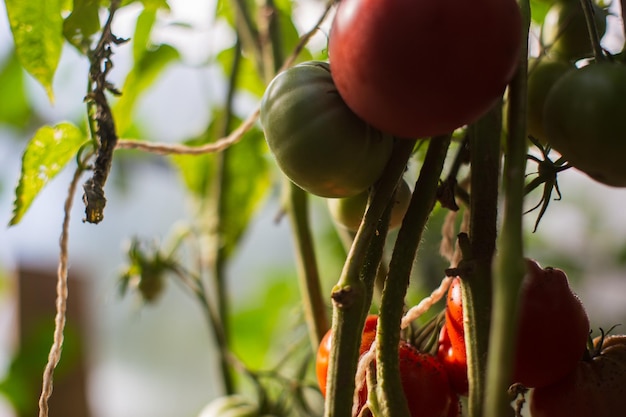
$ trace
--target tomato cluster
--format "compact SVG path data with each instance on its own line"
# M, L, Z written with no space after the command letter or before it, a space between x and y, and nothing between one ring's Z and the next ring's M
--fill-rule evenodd
M452 391L448 377L440 360L435 356L421 351L403 339L398 348L400 375L405 396L412 417L460 417L460 406L458 396ZM329 330L322 340L317 351L316 364L316 373L321 392L326 396L326 390L329 354L332 346L332 332ZM376 335L377 315L368 315L362 335L360 350L361 356L370 349ZM361 409L367 400L367 387L363 387L359 392L359 409Z

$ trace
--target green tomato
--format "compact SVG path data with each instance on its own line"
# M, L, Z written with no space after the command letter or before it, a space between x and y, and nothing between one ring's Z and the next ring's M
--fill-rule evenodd
M327 200L330 213L335 222L340 225L351 231L357 231L360 225L366 209L369 192L365 191L355 196L345 198L331 199ZM389 228L392 229L399 227L407 210L411 197L411 191L406 181L402 180L398 187L394 196L394 203L392 210L389 224Z
M304 190L321 197L334 198L353 196L366 190L379 178L390 156L393 144L392 136L384 134L365 123L348 108L340 96L332 80L328 63L312 61L300 64L277 75L268 86L262 99L260 117L268 146L279 167L288 178Z
M592 57L593 53L585 18L584 13L579 0L574 1L560 1L551 6L545 17L541 31L541 41L544 46L549 49L550 54L560 59L569 60L577 60L588 57ZM606 33L606 19L607 15L606 11L598 6L594 2L593 6L595 23L600 38Z
M576 68L574 64L567 61L556 60L547 58L533 61L529 64L528 83L527 87L528 95L527 128L528 134L539 140L544 144L546 135L543 126L543 110L547 95L555 83L567 72Z
M626 153L626 66L618 63L604 62L590 65L564 75L553 87L547 97L544 109L544 127L549 143L573 166L600 182L611 186L626 187L626 164L623 159Z

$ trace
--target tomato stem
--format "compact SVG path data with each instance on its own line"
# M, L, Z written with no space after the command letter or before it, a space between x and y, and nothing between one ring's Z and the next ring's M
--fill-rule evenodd
M381 299L379 323L377 329L377 374L378 378L377 397L380 413L386 417L410 416L400 377L398 354L398 347L400 340L400 325L404 309L404 300L409 282L412 267L425 225L436 201L436 193L450 141L450 134L431 139L411 200L395 243L387 277Z
M492 286L492 264L497 233L497 209L501 153L500 142L502 123L502 103L500 102L469 129L471 169L471 180L469 249L460 235L460 245L463 256L462 263L471 265L462 276L464 320L464 326L467 354L469 389L469 409L472 416L483 415L486 360L489 340Z
M329 356L327 392L325 406L325 417L351 417L360 342L363 326L371 301L375 278L375 272L379 265L386 236L386 226L381 219L402 176L415 144L414 140L398 139L383 175L375 185L362 223L350 249L340 277L331 294L333 305L333 318L332 322L333 342Z
M325 303L322 294L321 285L311 230L309 225L308 214L308 194L290 181L285 179L285 186L287 195L286 200L287 210L290 220L295 249L300 289L304 312L313 351L317 349L319 343L329 327Z
M519 289L525 273L522 218L523 214L524 186L527 148L526 129L527 118L526 107L527 96L528 46L527 40L530 23L530 6L528 0L519 0L522 18L522 45L519 64L516 74L510 84L508 97L509 103L507 117L508 134L506 138L506 154L503 173L504 205L503 210L503 222L498 244L499 250L496 257L495 273L493 283L493 298L490 336L487 363L487 373L484 417L502 417L512 413L507 389L511 381L517 322L517 310Z
M587 26L589 37L596 62L601 62L607 60L600 43L600 38L597 27L595 23L594 14L595 14L593 6L592 0L580 0L581 4L584 14Z

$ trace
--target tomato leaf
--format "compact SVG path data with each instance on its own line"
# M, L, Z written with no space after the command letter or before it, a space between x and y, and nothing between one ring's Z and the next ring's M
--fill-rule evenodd
M0 123L6 123L13 126L21 128L25 127L30 117L31 111L31 107L26 96L24 81L24 73L15 53L11 53L7 58L4 65L0 70L0 101Z
M54 75L60 59L64 40L63 35L62 2L58 0L5 0L6 8L18 58L23 67L43 86L52 102L54 98L52 85Z
M171 46L167 45L161 45L152 50L146 51L141 57L139 62L136 62L126 79L122 90L123 94L113 109L114 118L120 135L123 135L131 125L133 112L138 99L155 81L167 66L173 62L179 59L179 52Z
M150 36L156 17L156 5L147 6L137 19L133 40L133 50L134 64L126 79L122 89L123 93L113 109L113 113L119 135L125 134L131 125L134 108L138 99L155 81L168 66L180 58L179 52L172 46L165 44L154 46L150 45Z
M77 127L70 123L64 122L53 127L45 126L38 130L28 144L23 154L21 175L16 188L13 216L8 225L14 225L18 223L26 212L35 198L47 183L55 177L76 154L85 140L83 133Z
M548 11L550 7L550 2L539 0L530 0L531 11L531 15L532 21L540 25L542 24Z
M86 54L90 47L92 41L91 37L100 30L99 9L99 0L73 0L73 9L69 16L63 21L63 34L70 44L77 48L82 54Z

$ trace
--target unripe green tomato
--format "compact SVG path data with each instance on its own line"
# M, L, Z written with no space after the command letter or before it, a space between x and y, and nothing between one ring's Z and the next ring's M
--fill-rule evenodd
M330 213L335 222L340 225L351 231L357 231L360 225L366 209L368 197L368 190L355 196L351 197L335 199L328 199L327 201ZM394 204L391 213L389 228L392 229L399 227L404 217L411 199L411 191L407 182L402 179L394 196Z
M542 144L546 142L546 136L543 125L543 111L547 95L555 83L567 72L576 68L571 62L546 58L529 63L529 69L527 90L528 94L527 127L528 134L539 140Z
M334 198L353 196L367 190L380 176L390 156L393 144L393 138L371 127L354 114L345 104L334 85L328 63L312 61L300 64L278 74L267 87L261 103L260 117L268 146L279 167L288 178L304 190L321 197Z
M592 56L593 52L584 14L580 1L560 1L551 6L545 18L541 31L541 41L544 46L548 48L550 54L560 59L569 60L577 60ZM595 24L600 38L606 33L606 20L607 12L594 3L593 6Z
M611 186L626 187L626 164L623 159L626 153L626 66L620 63L605 62L592 64L564 75L553 87L547 97L544 109L544 127L549 142L570 164L598 181Z

